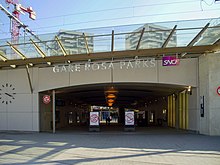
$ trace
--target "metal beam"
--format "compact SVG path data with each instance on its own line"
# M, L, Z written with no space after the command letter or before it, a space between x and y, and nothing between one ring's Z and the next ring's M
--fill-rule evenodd
M31 39L30 40L39 54L43 57L41 58L45 58L47 56L45 54L35 42Z
M23 60L27 59L26 58L26 56L22 53L13 45L11 43L7 42L8 44L15 53L19 55L22 59Z
M175 31L177 27L177 25L175 25L173 29L171 31L169 35L165 41L162 46L162 48L165 48L173 35L173 34Z
M31 93L32 94L33 93L33 89L31 81L29 69L28 65L26 65L26 69L28 80Z
M87 54L90 54L89 49L88 43L87 40L85 33L83 33L84 40L87 52Z
M60 47L63 54L65 57L67 54L67 53L63 45L57 36L55 36L55 38L57 42Z
M92 60L113 59L111 58L117 59L126 58L134 58L135 56L142 57L156 57L156 55L171 54L175 54L178 52L179 54L187 52L188 53L194 55L198 55L205 53L211 53L217 51L219 48L219 46L213 45L203 45L199 46L194 46L189 48L187 47L179 47L171 48L173 47L161 48L143 49L137 50L114 51L114 53L110 52L105 52L91 53L91 56L88 56L88 54L76 54L65 56L49 56L45 58L29 58L25 60L17 59L12 60L8 60L7 62L0 61L0 65L3 69L3 67L8 67L11 65L24 66L29 63L31 63L34 65L47 65L46 63L49 61L55 64L56 63L61 63L68 60L75 62Z
M8 60L4 55L0 53L0 58L5 62Z
M144 27L141 32L141 33L138 43L136 47L136 50L138 50L140 45L141 40L143 36L145 29Z
M215 41L214 45L220 45L220 38L216 41Z
M112 30L112 37L111 48L111 52L115 51L114 50L114 30Z
M208 27L210 24L211 23L207 23L205 27L197 34L187 46L188 47L193 46L199 39Z

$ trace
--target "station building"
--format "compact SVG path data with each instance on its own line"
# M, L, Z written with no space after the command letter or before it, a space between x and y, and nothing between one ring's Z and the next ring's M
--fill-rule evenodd
M192 131L207 135L220 135L220 51L220 28L219 19L210 19L208 20L198 20L122 26L70 31L63 30L55 34L51 34L35 36L26 36L24 41L21 37L18 44L13 44L8 39L0 41L0 131L14 131L55 132L59 130L71 130L83 127L89 130L90 112L98 112L100 127L105 124L107 117L111 115L111 122L113 126L124 126L125 120L125 111L134 111L134 126L143 128L154 127L171 127L177 129Z

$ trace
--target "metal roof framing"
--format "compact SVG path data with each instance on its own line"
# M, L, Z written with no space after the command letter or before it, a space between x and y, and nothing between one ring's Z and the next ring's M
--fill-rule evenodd
M67 53L62 43L56 35L55 38L55 39L60 47L63 54L65 57L67 54Z
M210 24L211 23L207 23L203 28L191 41L187 46L188 47L193 46L199 39L208 27Z
M22 58L22 60L25 60L26 58L26 56L21 52L12 44L8 42L7 41L8 44L14 52Z
M177 27L177 25L175 25L173 29L171 31L169 35L165 41L162 46L162 48L165 48L170 40Z
M136 50L138 50L140 46L141 40L143 36L145 29L144 27L141 32L140 37L138 41L138 43L136 47Z
M48 61L49 61L54 64L55 63L63 63L67 61L79 62L80 61L88 61L89 59L94 60L101 60L110 59L115 58L113 59L128 58L132 58L136 56L143 57L162 57L164 53L165 54L169 54L184 53L186 52L192 56L196 57L204 53L211 53L220 50L220 44L218 41L216 44L212 45L201 46L183 47L177 47L171 48L173 47L161 48L146 49L132 50L118 51L110 52L106 52L90 53L89 57L87 53L85 54L77 54L65 56L48 56L44 58L28 58L24 60L20 59L9 60L5 61L0 61L0 67L4 68L5 67L10 67L10 65L25 66L30 63L31 63L36 66L38 65L42 66L46 66Z
M83 35L84 39L87 52L88 56L90 54L89 49L89 48L86 35L85 34L84 32Z
M30 40L38 53L40 54L43 59L44 57L45 59L46 55L35 42L31 39Z

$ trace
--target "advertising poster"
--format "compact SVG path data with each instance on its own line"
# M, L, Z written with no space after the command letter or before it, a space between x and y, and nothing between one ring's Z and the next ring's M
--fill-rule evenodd
M128 126L133 126L134 124L134 112L132 111L127 111L129 112L125 112L125 125Z
M99 126L99 112L90 112L90 126Z

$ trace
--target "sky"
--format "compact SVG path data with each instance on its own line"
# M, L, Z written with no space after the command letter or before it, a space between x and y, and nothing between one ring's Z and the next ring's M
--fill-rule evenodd
M220 17L220 2L214 2L214 0L166 0L168 1L160 0L86 0L46 0L20 0L19 2L22 6L27 7L31 6L37 15L36 20L29 19L28 14L21 15L20 20L25 24L36 34L42 34L54 32L58 32L60 29L69 30L83 29L92 28L124 25L159 22L186 20L198 19L215 18ZM8 17L0 10L0 38L10 38L9 27L10 29L10 22ZM5 0L0 0L0 4L7 8ZM9 10L13 11L13 6L10 6Z

